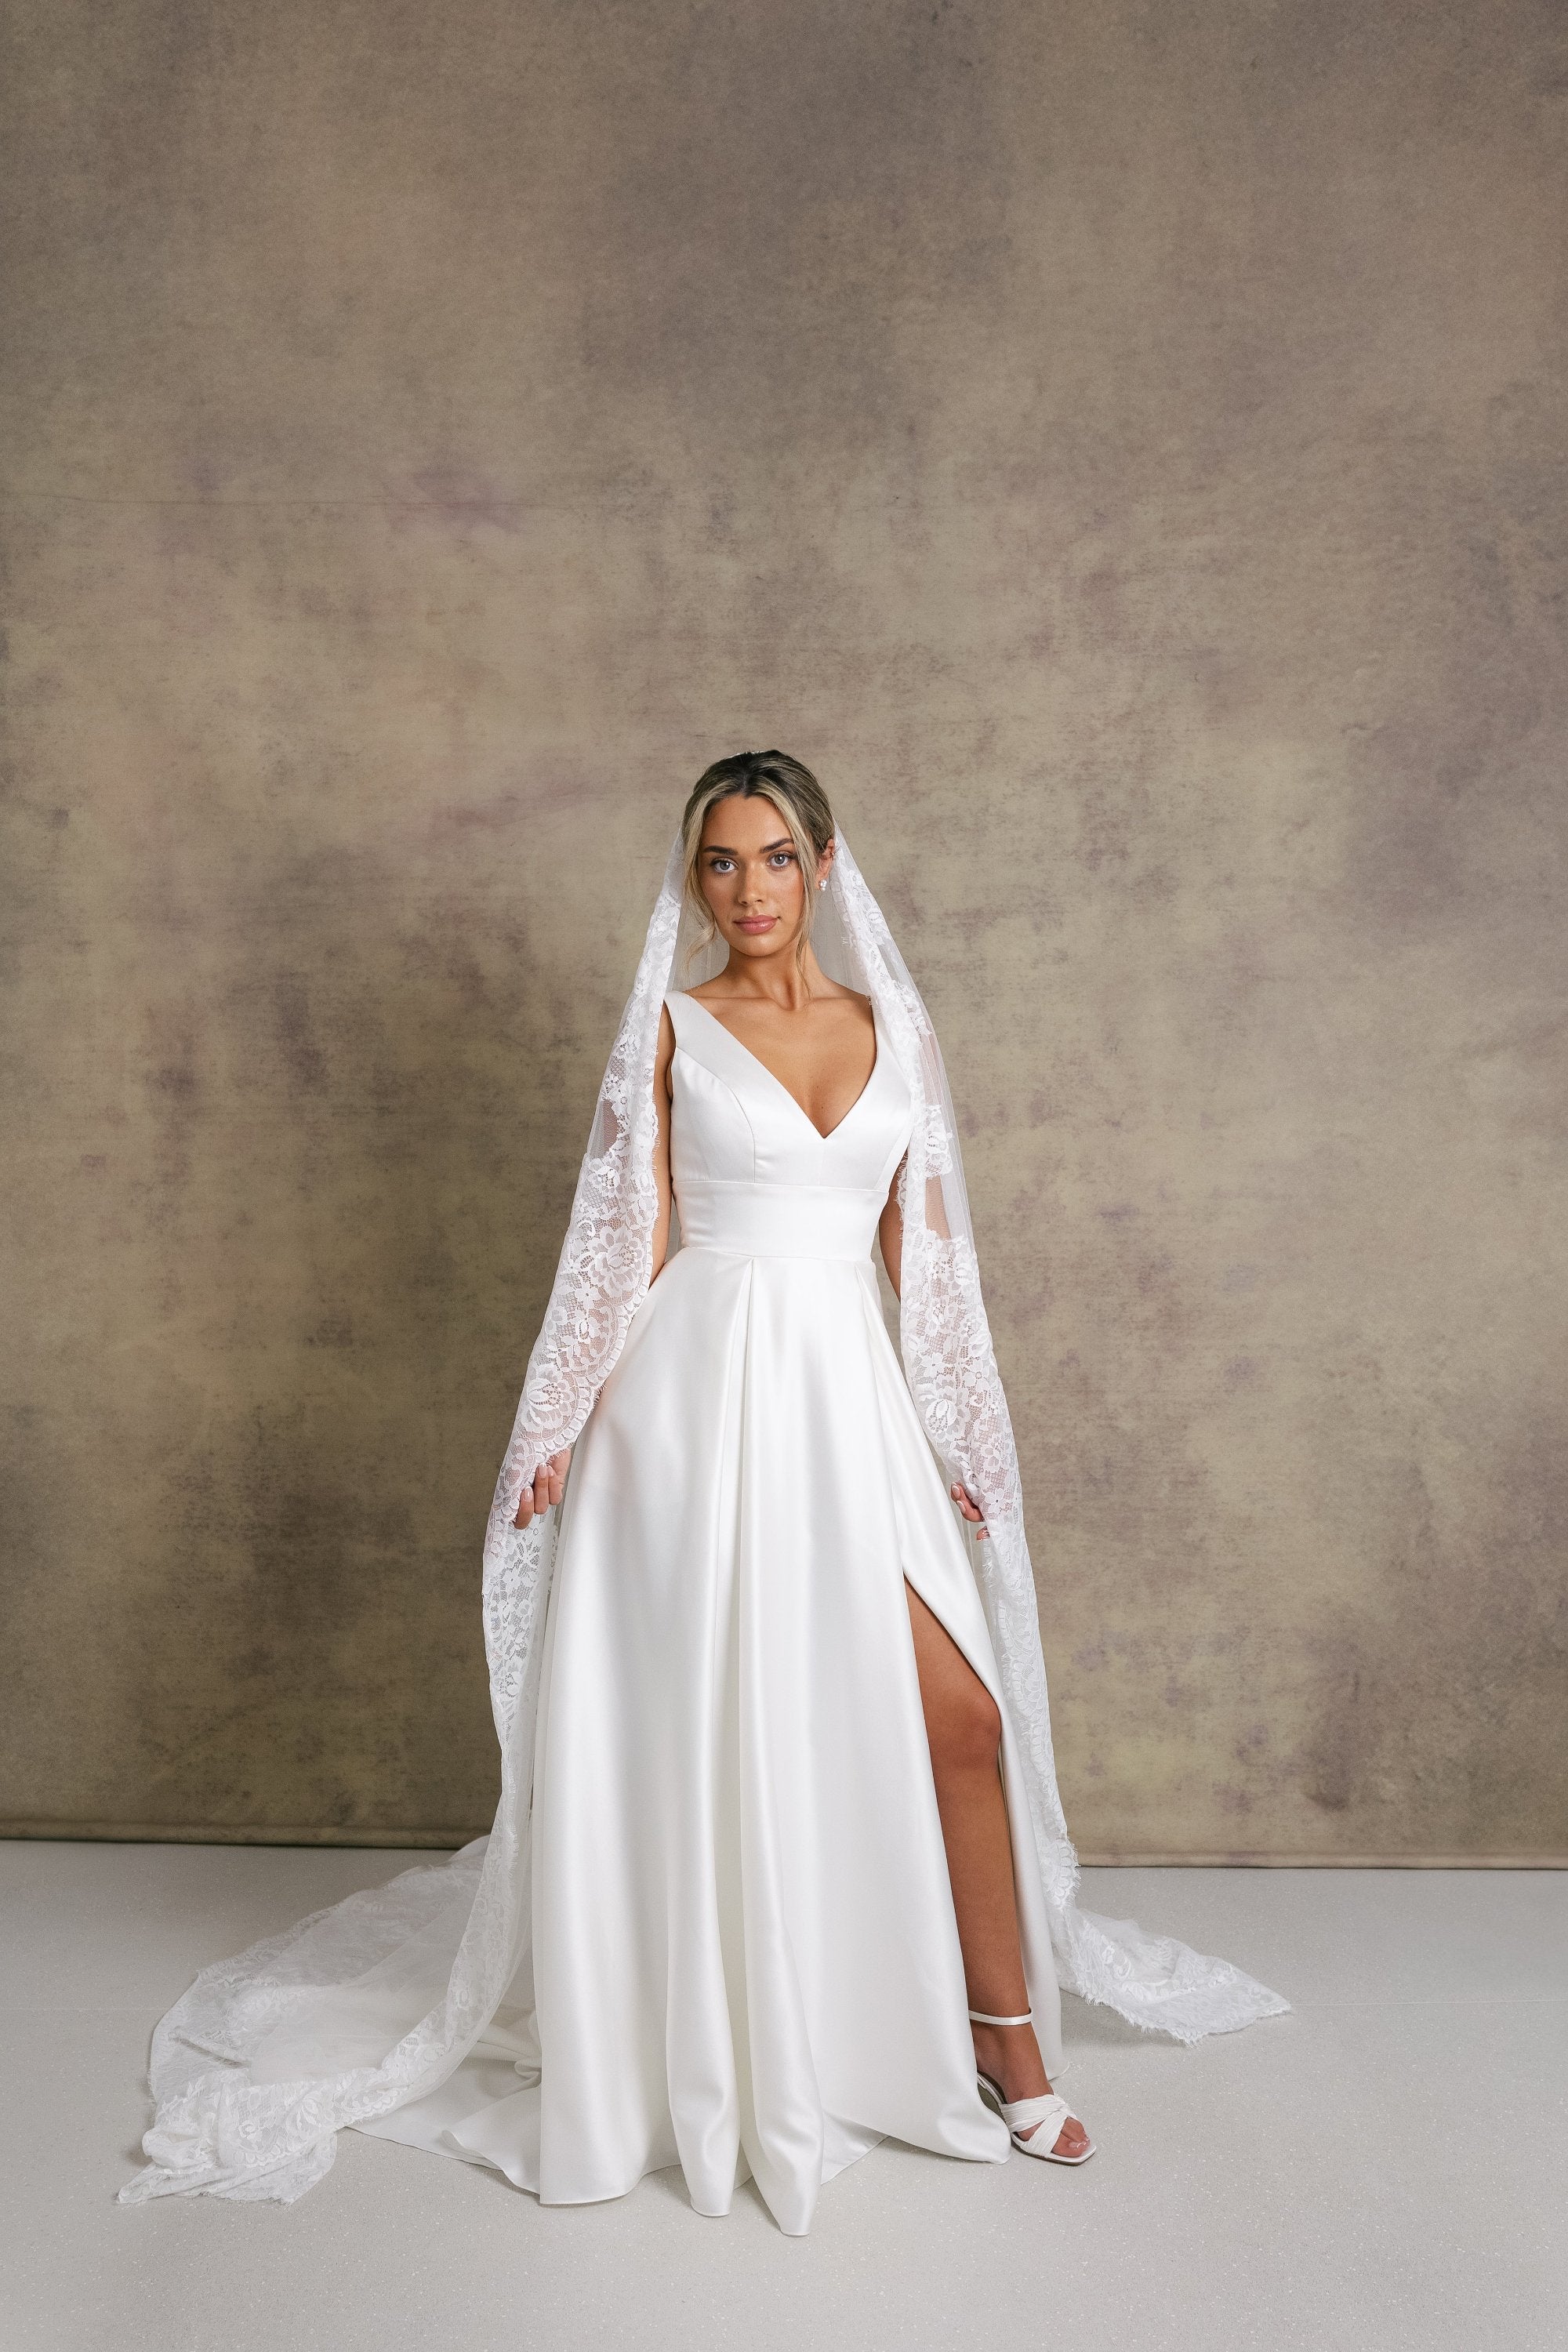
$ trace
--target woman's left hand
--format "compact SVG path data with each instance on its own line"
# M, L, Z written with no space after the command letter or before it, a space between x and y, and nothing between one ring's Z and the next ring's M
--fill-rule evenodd
M957 1505L963 1518L976 1528L976 1539L987 1539L989 1531L981 1510L967 1488L961 1484L955 1483L950 1489L952 1497Z

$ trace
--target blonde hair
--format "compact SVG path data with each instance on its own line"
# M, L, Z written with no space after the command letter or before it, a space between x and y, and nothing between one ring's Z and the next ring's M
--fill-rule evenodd
M685 895L702 924L702 932L689 955L693 959L712 942L718 929L701 888L698 862L705 821L710 809L728 797L764 798L776 807L786 826L799 861L805 889L803 919L795 945L797 961L803 964L812 928L816 895L813 886L819 859L834 839L834 823L828 801L816 777L804 764L777 750L731 755L713 763L702 774L689 797L682 821Z

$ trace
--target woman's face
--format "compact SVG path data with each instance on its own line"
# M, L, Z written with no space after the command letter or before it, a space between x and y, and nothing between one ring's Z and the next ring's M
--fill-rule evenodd
M795 943L805 914L806 891L826 878L834 854L831 843L811 876L805 875L786 823L773 802L765 798L731 796L714 803L704 821L698 859L698 874L702 895L731 954L754 959L776 954Z

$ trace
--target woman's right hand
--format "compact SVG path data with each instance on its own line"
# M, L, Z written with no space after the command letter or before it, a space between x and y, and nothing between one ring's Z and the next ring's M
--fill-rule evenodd
M532 1483L522 1487L514 1524L518 1528L525 1528L535 1515L562 1501L565 1476L571 1458L571 1446L552 1454L536 1472Z

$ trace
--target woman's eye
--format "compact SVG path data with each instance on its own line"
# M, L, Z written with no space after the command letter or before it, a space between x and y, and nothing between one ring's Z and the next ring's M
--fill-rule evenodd
M770 862L780 866L793 861L793 853L787 852L773 853Z
M710 871L716 873L720 873L731 870L732 861L726 859L716 857L710 860Z

